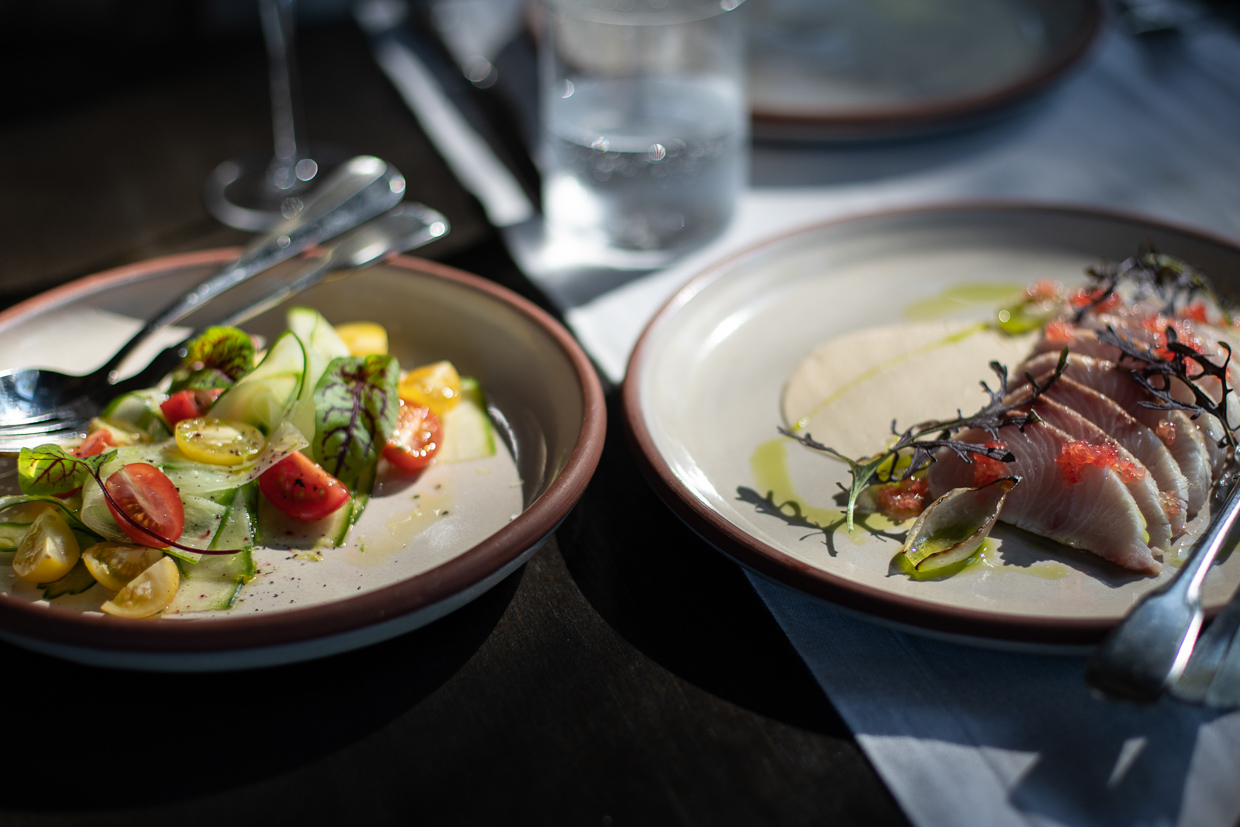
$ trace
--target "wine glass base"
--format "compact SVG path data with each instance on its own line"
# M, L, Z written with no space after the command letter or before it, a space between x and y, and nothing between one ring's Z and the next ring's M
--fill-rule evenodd
M300 206L295 199L353 156L341 148L328 145L310 146L309 157L299 164L298 179L286 188L277 187L267 176L273 157L257 153L225 161L215 168L204 183L204 198L208 212L219 221L237 229L257 232L269 230L282 220L295 214Z

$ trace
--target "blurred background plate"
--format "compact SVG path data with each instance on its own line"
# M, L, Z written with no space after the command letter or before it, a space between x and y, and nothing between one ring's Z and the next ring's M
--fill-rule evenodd
M750 94L755 137L797 140L864 140L919 136L961 127L996 116L1052 86L1085 56L1100 31L1102 11L1097 0L770 0L752 3Z
M14 581L7 566L0 586L0 637L32 649L86 663L142 669L188 671L245 668L312 659L365 646L422 626L478 597L530 557L577 502L596 467L603 444L605 413L601 386L590 362L564 328L532 304L491 282L436 263L404 257L301 294L294 302L318 307L332 323L369 320L388 328L391 352L405 368L446 358L482 384L495 422L508 447L491 458L458 464L434 464L413 481L393 476L383 480L343 547L326 550L319 561L287 550L255 549L260 575L242 591L242 599L232 610L180 615L149 621L134 621L52 605ZM218 250L156 259L72 282L0 313L0 364L14 367L32 365L87 370L101 362L145 318L236 255L236 250ZM285 326L282 306L244 325L271 341ZM231 293L199 312L222 315L234 299ZM285 272L277 269L239 290L254 289ZM13 488L12 459L5 459L5 486Z

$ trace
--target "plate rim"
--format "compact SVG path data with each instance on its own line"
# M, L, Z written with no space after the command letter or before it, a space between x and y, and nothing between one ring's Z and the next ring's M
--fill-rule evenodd
M0 630L10 631L18 638L89 650L100 654L190 657L296 646L356 633L431 609L485 581L489 575L513 563L550 535L579 499L600 461L606 429L606 408L601 382L590 360L570 333L552 316L527 299L495 283L448 265L412 256L396 256L383 264L464 287L514 309L550 337L568 359L578 380L582 397L582 426L576 442L553 482L513 520L479 543L430 570L362 594L312 606L244 616L156 622L70 612L0 595ZM89 293L154 276L162 271L230 262L242 251L238 246L162 256L120 266L74 280L0 311L0 326Z
M867 139L883 137L908 137L966 126L974 120L997 114L1052 87L1083 61L1100 39L1106 14L1101 0L1077 0L1085 15L1081 24L1060 48L1043 56L1030 71L1023 73L1011 82L996 89L907 106L896 106L840 115L793 112L753 100L750 107L753 133L756 138L777 141L826 141Z
M909 629L944 634L981 644L1011 644L1053 647L1077 647L1097 644L1118 621L1106 616L1060 618L1034 615L1016 616L923 601L857 583L806 563L750 535L693 494L662 457L641 411L640 375L656 334L693 298L746 259L815 232L856 223L911 216L963 214L981 211L1045 214L1127 223L1170 232L1231 249L1240 260L1240 240L1135 212L1073 204L1001 199L977 199L939 202L861 212L821 221L758 241L706 265L665 302L642 331L628 361L621 391L621 418L627 442L645 479L669 508L698 535L735 562L769 580L790 587L804 596L862 614L874 623L890 622ZM1207 611L1208 618L1217 613L1218 607Z

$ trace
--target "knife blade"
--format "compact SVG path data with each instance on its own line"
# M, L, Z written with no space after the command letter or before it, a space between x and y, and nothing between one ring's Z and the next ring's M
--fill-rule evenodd
M416 117L423 130L463 186L477 198L519 268L562 312L581 305L652 270L645 266L619 267L590 260L589 252L549 241L538 203L537 182L530 180L512 155L515 138L504 139L490 123L486 113L475 101L476 91L427 26L414 25L406 0L362 0L354 5L355 18L368 38L376 61ZM533 93L521 97L534 101Z

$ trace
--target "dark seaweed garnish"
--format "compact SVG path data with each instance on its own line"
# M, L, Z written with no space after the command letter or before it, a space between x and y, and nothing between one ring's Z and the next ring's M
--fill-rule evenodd
M979 383L989 399L977 413L966 417L958 408L956 418L949 420L927 420L900 431L894 419L890 428L897 439L887 451L859 460L854 460L813 439L810 434L799 435L781 427L779 432L812 449L830 454L848 465L851 475L850 487L839 486L847 495L847 525L850 532L853 528L856 503L862 491L872 483L898 482L908 479L935 461L935 453L942 449L950 450L967 463L972 463L975 455L1003 462L1014 462L1014 455L1005 449L951 438L955 434L966 429L979 428L997 441L1001 427L1014 426L1023 431L1030 424L1040 421L1032 409L1019 412L1052 386L1066 368L1068 349L1061 352L1056 371L1040 386L1028 372L1024 375L1032 390L1032 394L1008 405L1003 402L1009 391L1007 367L992 361L989 366L998 378L998 389L992 389L984 380Z
M1089 301L1075 311L1073 321L1078 323L1092 310L1109 299L1121 285L1131 285L1134 300L1154 299L1161 305L1160 312L1169 316L1174 315L1197 300L1206 299L1222 309L1222 303L1207 277L1200 271L1178 258L1155 251L1151 245L1146 245L1134 256L1117 263L1105 262L1087 268L1085 274L1096 283L1088 293Z
M1217 364L1190 346L1180 341L1174 327L1165 328L1165 346L1143 348L1109 326L1096 334L1099 342L1118 348L1122 354L1120 364L1130 366L1135 380L1159 401L1141 401L1143 407L1159 410L1184 410L1195 420L1205 413L1215 417L1223 427L1224 435L1219 444L1233 450L1238 444L1227 414L1227 398L1233 392L1227 381L1227 370L1231 356L1231 347L1225 342L1219 342L1228 351L1221 364ZM1172 379L1178 379L1190 390L1194 398L1192 402L1176 399L1171 394ZM1215 377L1222 389L1217 400L1204 390L1198 381L1205 377Z

